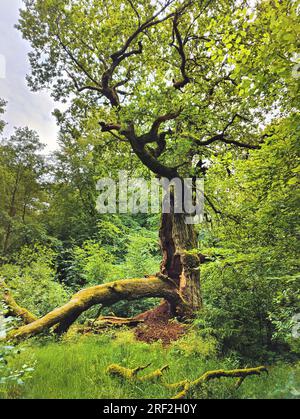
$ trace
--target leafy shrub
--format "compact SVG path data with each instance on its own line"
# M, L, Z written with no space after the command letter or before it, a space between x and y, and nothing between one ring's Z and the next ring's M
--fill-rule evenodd
M22 364L21 367L17 368L14 366L16 357L19 355L22 349L12 345L5 344L5 342L0 340L0 395L4 391L4 387L10 384L18 385L19 386L24 384L25 380L31 377L31 375L34 370L34 363L31 362L30 365L27 363ZM0 339L5 337L7 332L10 328L10 324L16 321L10 317L4 317L6 310L5 306L0 302Z
M249 260L245 263L230 264L228 261L216 262L203 267L202 285L205 307L196 322L199 328L206 329L208 333L212 333L217 339L223 354L234 352L239 353L241 357L251 357L262 358L270 356L270 352L276 349L276 343L272 340L274 328L269 318L269 312L273 310L274 296L282 284L278 280L266 278L263 266L261 272L259 266Z
M105 282L109 279L115 275L116 269L113 264L115 260L112 254L109 253L101 244L96 242L93 240L89 240L84 243L82 247L75 247L73 250L74 262L73 269L75 269L86 284L92 285L96 285Z
M280 278L285 284L284 289L278 290L274 299L274 306L269 315L271 321L275 328L275 331L273 336L275 339L279 339L287 343L294 354L299 356L300 352L300 329L299 325L300 319L300 276L299 275L291 275Z
M24 247L16 257L16 261L15 265L9 264L2 265L0 269L0 274L5 280L7 284L12 291L15 298L18 303L37 315L40 316L45 314L56 307L61 305L68 300L69 294L65 287L55 280L55 270L54 266L55 254L52 250L42 246L36 245L33 247Z
M188 334L185 335L180 339L171 344L171 352L178 356L188 358L188 357L206 359L211 359L216 357L217 353L217 344L216 340L212 337L208 337L204 338L200 333L195 330L191 330Z

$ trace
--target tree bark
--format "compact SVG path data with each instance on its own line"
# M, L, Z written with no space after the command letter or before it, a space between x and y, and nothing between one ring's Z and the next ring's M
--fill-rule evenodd
M166 277L171 279L177 286L181 299L180 303L175 308L177 315L185 317L192 317L195 313L201 309L202 305L200 282L200 269L199 271L200 260L198 254L189 252L197 248L197 237L195 232L194 225L184 223L186 214L174 214L174 212L162 214L160 233L160 240L162 252L161 274Z
M54 310L43 317L10 333L7 338L18 339L23 339L27 337L36 335L58 324L56 331L63 332L85 311L95 305L111 305L121 300L132 300L150 297L160 297L165 299L173 305L178 304L179 298L178 291L173 283L168 280L163 280L154 276L149 278L124 280L109 283L85 289L79 292L72 297L70 301L63 306Z

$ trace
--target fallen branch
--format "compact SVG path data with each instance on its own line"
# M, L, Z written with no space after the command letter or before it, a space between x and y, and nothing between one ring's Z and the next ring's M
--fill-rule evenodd
M2 278L0 281L0 297L1 301L3 301L8 310L7 314L8 316L17 317L21 319L25 324L29 324L37 320L37 317L26 309L18 305L15 300L5 282Z
M223 377L230 378L238 378L235 388L238 389L245 379L246 377L255 375L258 376L264 372L268 373L267 367L261 366L260 367L231 370L221 370L209 371L205 373L197 379L193 381L185 380L176 383L170 384L163 382L162 383L166 388L180 390L172 399L185 399L193 389L194 390L212 379ZM118 377L122 379L142 382L160 379L163 377L163 372L169 369L168 365L163 366L161 369L158 369L151 373L140 377L137 376L138 372L142 371L149 367L152 364L150 363L145 366L141 366L133 369L126 368L116 364L109 365L106 371L109 375Z
M172 283L163 281L155 276L139 279L121 280L85 289L75 294L68 303L52 311L41 318L34 321L11 332L8 336L9 339L22 339L36 335L56 325L55 331L60 334L65 332L78 317L85 311L95 305L109 306L121 300L133 300L141 298L154 297L160 297L172 301L178 301L178 295L175 287Z
M141 377L140 380L140 381L144 382L147 381L151 381L156 380L162 378L164 371L166 371L169 369L169 365L166 365L161 368L154 371L146 375Z
M145 366L140 366L136 368L132 369L126 368L116 364L109 365L106 371L109 375L118 377L118 378L143 382L147 381L151 381L159 379L163 376L163 372L167 370L170 367L167 365L163 366L163 367L152 372L141 377L137 375L139 372L144 370L152 364L150 363Z
M233 370L221 370L209 371L205 373L200 377L196 380L192 381L185 380L174 384L168 385L169 388L181 388L181 390L178 394L173 397L173 399L182 399L187 398L190 392L198 387L211 380L216 378L220 378L224 377L229 378L239 378L235 388L239 388L242 383L246 377L255 375L258 376L264 372L268 373L267 367L262 366L254 368L239 369Z

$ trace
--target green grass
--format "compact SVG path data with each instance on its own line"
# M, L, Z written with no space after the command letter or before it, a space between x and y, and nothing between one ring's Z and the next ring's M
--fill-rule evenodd
M173 396L174 392L157 383L130 383L108 376L105 371L109 364L115 363L132 368L152 362L149 372L166 364L170 364L170 369L165 376L165 380L171 384L186 378L195 379L208 370L223 368L229 369L237 367L228 360L217 360L215 354L214 343L210 341L203 341L192 334L165 350L159 343L150 345L134 341L132 334L128 331L121 332L105 334L100 336L88 336L77 338L69 338L59 343L38 341L29 345L21 354L10 362L17 368L25 363L32 363L35 359L36 365L32 378L26 380L23 386L12 384L2 389L1 398L103 398L168 398ZM294 365L279 364L271 367L269 376L247 378L238 391L234 390L235 380L227 379L215 380L192 396L198 398L297 398L300 394L300 364Z

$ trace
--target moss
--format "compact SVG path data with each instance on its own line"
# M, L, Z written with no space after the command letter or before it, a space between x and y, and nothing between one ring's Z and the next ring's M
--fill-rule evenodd
M159 379L163 376L163 372L169 369L169 367L167 364L160 369L158 369L140 378L140 381L154 381Z
M135 370L126 368L116 364L113 364L109 365L106 372L110 375L119 377L125 379L131 379L135 378L136 374Z
M112 376L116 376L123 379L130 380L137 380L141 382L150 381L154 381L159 379L163 376L163 372L167 370L170 367L167 365L163 366L163 367L152 372L141 377L138 377L137 374L141 371L149 367L152 364L148 364L145 366L140 366L136 368L132 369L126 368L116 364L113 364L109 365L106 371L108 374Z
M133 300L145 297L160 297L170 299L178 299L174 285L171 283L162 281L155 276L146 278L116 281L112 283L104 284L85 289L74 295L68 303L52 311L41 318L28 325L21 327L10 335L20 340L40 333L49 328L58 324L62 324L66 321L67 328L79 317L81 313L89 309L94 305L104 304L109 305L121 300Z
M126 368L116 364L112 364L110 365L109 365L106 371L109 375L116 376L120 378L131 380L136 379L138 379L137 375L139 371L141 371L149 367L152 364L148 364L144 366L140 366L136 368L132 369Z
M262 366L254 368L239 369L233 370L221 370L209 371L203 374L202 376L195 380L190 382L186 380L187 381L175 384L177 388L181 386L183 387L181 391L172 398L175 399L181 399L186 398L189 394L189 392L193 390L207 382L212 379L224 377L227 378L239 378L235 388L239 388L247 376L260 375L264 372L268 373L267 367Z

